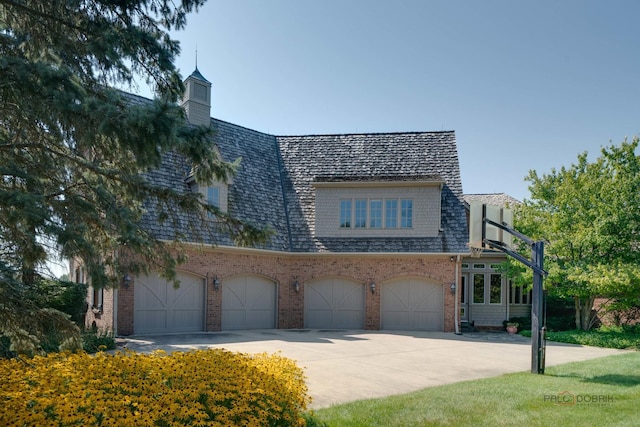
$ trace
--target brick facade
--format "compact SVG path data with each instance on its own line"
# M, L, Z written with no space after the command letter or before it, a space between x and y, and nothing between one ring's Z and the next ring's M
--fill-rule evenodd
M200 276L212 278L207 283L206 331L221 331L222 291L214 288L212 277L221 281L239 275L257 275L275 281L277 289L277 327L281 329L304 328L304 305L305 283L321 278L338 277L366 284L365 301L365 330L380 330L381 314L380 291L385 282L398 278L417 277L442 284L444 288L444 331L454 331L454 298L448 288L455 278L455 263L447 256L436 256L400 255L394 256L372 255L303 255L220 249L191 249L187 262L180 266L180 270ZM111 329L110 324L117 321L117 334L130 336L134 331L134 298L135 280L132 280L128 288L121 286L115 293L118 303L117 318L108 318L106 311L96 322L99 328ZM372 293L369 286L373 281L376 285L376 291ZM114 298L112 294L105 295L105 300ZM299 291L294 290L296 280L299 284Z

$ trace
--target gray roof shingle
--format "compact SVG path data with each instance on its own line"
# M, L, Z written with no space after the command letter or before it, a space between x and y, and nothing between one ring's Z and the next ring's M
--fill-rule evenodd
M456 252L465 251L467 239L466 223L455 136L453 131L441 132L419 132L339 135L277 136L284 167L284 187L288 203L292 250L298 252L368 252L372 251L391 252ZM421 238L372 239L368 238L318 238L314 236L315 212L315 193L311 183L319 181L400 180L444 180L442 195L442 233L439 237Z
M428 253L465 252L468 238L455 136L454 131L294 136L274 136L215 119L210 119L214 134L212 140L225 160L231 161L242 158L238 172L229 186L228 210L231 215L240 220L271 227L276 233L262 249L290 252L424 252ZM312 183L336 181L442 181L442 230L438 236L425 238L319 238L314 235L315 217L315 195ZM187 191L191 191L186 182L192 167L178 154L171 152L164 155L161 167L146 174L146 178L164 187ZM148 230L157 238L171 240L177 235L188 240L195 239L188 229L189 224L193 225L194 218L182 212L163 224L158 224L156 208L150 203L146 203L147 212L142 219L141 226ZM225 233L216 232L205 243L221 245L234 245ZM133 102L140 103L143 98L134 97Z

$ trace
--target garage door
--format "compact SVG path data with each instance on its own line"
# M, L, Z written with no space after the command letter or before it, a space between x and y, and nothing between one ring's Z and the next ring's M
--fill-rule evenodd
M222 281L222 308L221 329L226 330L257 329L271 329L276 327L276 285L273 281L257 276L239 276Z
M139 334L189 332L204 331L204 282L202 278L185 273L177 272L177 278L180 282L180 286L176 289L172 282L168 282L157 274L153 273L148 276L137 277L135 281L134 298L134 333Z
M381 305L381 325L383 329L394 330L420 330L443 331L443 285L429 282L423 279L412 278L398 280L382 284Z
M342 279L333 278L312 282L305 285L304 295L305 301L305 327L316 329L364 329L365 303L364 284Z

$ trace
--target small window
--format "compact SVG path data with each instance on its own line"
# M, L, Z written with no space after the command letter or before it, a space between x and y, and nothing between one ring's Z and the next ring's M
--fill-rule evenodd
M370 228L382 228L382 200L377 200L373 199L375 200L370 200L369 205L369 215L370 219L369 224Z
M385 228L397 228L398 220L397 216L398 202L396 199L389 199L385 201Z
M352 200L340 200L340 228L351 228L352 214Z
M92 288L92 296L91 303L92 301L92 306L91 308L95 311L102 311L103 307L103 290L101 287L100 289Z
M469 269L469 264L467 263L462 263L461 266L462 269Z
M412 228L412 199L401 199L401 228Z
M502 301L502 276L499 274L490 274L490 304L500 304Z
M473 304L484 304L485 300L485 278L484 274L473 274Z
M473 269L485 269L485 264L473 264Z
M366 228L367 212L367 199L355 199L355 228Z
M500 266L500 264L490 264L490 269L494 269L494 270L499 268Z
M208 187L207 190L207 203L212 206L219 208L220 206L220 191L219 187ZM215 217L215 215L211 213L207 215L211 218Z

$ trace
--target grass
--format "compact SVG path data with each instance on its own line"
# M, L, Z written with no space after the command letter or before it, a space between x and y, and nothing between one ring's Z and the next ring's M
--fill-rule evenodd
M507 374L499 377L458 383L425 389L414 393L339 405L314 411L318 420L333 426L347 427L366 426L552 426L578 425L585 426L638 426L637 410L640 399L640 351L630 353L568 364L547 368L545 375L526 373Z
M640 328L636 327L606 327L605 326L589 331L576 330L552 332L547 332L546 337L550 341L592 346L621 349L631 349L640 350ZM522 336L531 336L531 331L521 331Z

